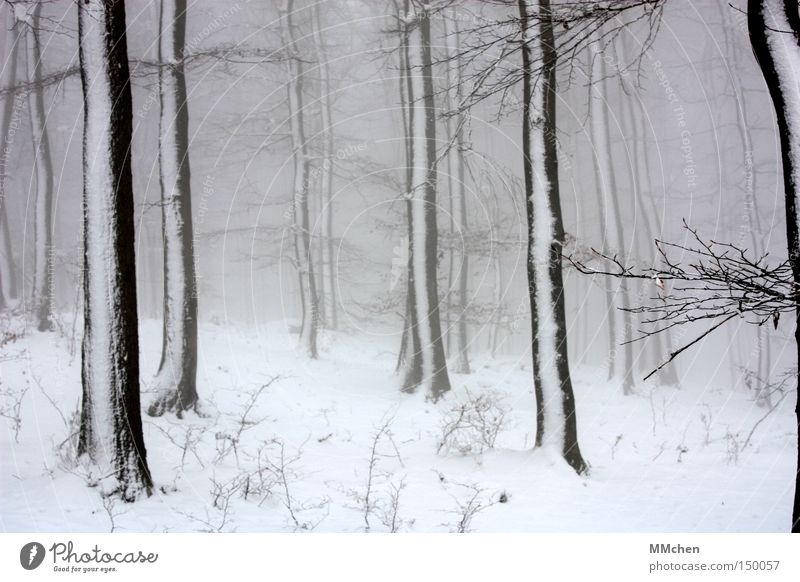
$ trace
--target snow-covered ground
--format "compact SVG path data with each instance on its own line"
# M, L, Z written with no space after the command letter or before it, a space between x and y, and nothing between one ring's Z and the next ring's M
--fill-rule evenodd
M474 360L475 373L452 378L455 390L437 405L425 401L424 395L400 395L393 373L398 338L363 332L323 334L320 360L311 362L294 350L295 342L282 321L260 329L207 324L201 326L199 388L203 400L202 415L145 417L146 454L157 487L152 497L130 505L102 498L98 489L87 486L85 471L69 459L80 393L80 346L71 344L69 334L28 332L0 346L0 386L4 416L14 417L13 404L22 393L18 432L13 418L1 418L0 522L4 531L266 531L365 531L443 532L630 531L755 532L788 530L794 479L793 393L758 425L746 448L742 447L753 426L766 414L750 394L715 386L637 387L637 395L622 397L620 385L605 382L601 370L577 367L575 374L580 443L592 470L588 477L578 477L558 457L532 447L535 417L529 356ZM491 392L488 420L501 409L506 413L493 448L466 456L452 446L439 449L446 420L457 403ZM142 370L145 386L157 368L161 345L159 322L147 321L141 326ZM6 331L21 328L20 322L5 320ZM145 391L144 404L154 395Z

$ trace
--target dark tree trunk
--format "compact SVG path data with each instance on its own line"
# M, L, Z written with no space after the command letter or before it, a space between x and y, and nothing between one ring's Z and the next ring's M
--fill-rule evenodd
M800 64L800 17L797 0L748 0L748 21L751 44L762 71L775 108L781 144L781 155L785 196L788 255L792 269L795 288L800 290L800 231L798 227L798 199L800 189L800 111L789 111L789 104L794 107L800 97L800 73L797 68ZM797 459L791 532L800 534L800 396L795 408L797 423ZM798 361L798 386L800 386L800 292L797 296L795 339Z
M132 109L126 39L125 9L123 0L80 0L79 5L79 32L81 79L84 95L85 122L83 148L84 188L84 335L82 349L82 402L78 454L88 456L96 466L99 479L115 478L113 486L123 500L132 501L143 493L149 495L152 487L143 439L139 387L139 361L134 243L134 206L131 167Z
M540 446L555 445L571 467L580 474L588 469L578 446L575 404L569 369L562 263L564 234L559 192L556 134L556 51L551 10L549 0L518 0L523 38L523 158L528 226L528 281L532 323L533 372L537 402L537 425L536 444ZM535 56L541 60L539 87L534 90L532 69ZM546 247L546 256L543 261L538 252ZM534 155L534 150L540 151L541 159ZM531 25L530 18L536 19L536 25Z
M409 284L414 290L410 304L409 329L419 342L412 352L406 352L406 370L403 386L403 391L413 391L422 384L427 390L429 398L436 402L450 388L441 330L437 277L438 267L438 242L436 189L437 185L436 152L436 120L432 71L431 38L429 14L419 9L410 34L415 40L409 44L409 60L411 95L409 102L412 113L412 187L409 193L409 266Z
M189 153L189 119L183 58L186 24L187 0L164 0L160 6L159 62L160 122L159 151L162 221L164 281L163 314L163 340L161 361L155 380L157 395L147 410L151 416L159 416L169 410L181 417L182 411L195 408L198 400L196 385L197 347L197 296L193 242Z

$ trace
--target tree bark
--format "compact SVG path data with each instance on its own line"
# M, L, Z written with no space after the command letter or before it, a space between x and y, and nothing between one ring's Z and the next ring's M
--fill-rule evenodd
M15 264L7 214L7 209L9 160L11 148L18 128L14 126L14 113L18 114L22 100L22 94L11 92L5 94L0 122L0 309L16 306L18 294ZM21 26L15 22L12 7L6 7L8 11L5 50L5 64L3 68L2 89L7 90L15 85L19 46L21 38Z
M605 65L598 46L599 40L590 43L590 52L592 59L592 83L597 95L590 98L590 113L592 134L599 172L598 188L603 202L599 212L604 213L605 201L610 200L613 213L617 248L620 253L626 252L619 197L613 163L607 109L607 95L605 87ZM624 342L622 364L623 392L626 396L633 392L633 358L631 314L627 310L629 306L627 281L621 280L620 285L623 330L621 338L615 337L611 349L613 362L618 345ZM609 368L613 370L613 363ZM608 317L614 317L613 313Z
M796 0L748 0L748 21L751 44L762 71L774 105L780 137L784 185L788 255L792 270L795 288L800 290L800 228L798 212L798 198L800 194L800 94L800 17ZM796 416L798 453L791 531L800 534L800 396L795 408ZM800 294L797 295L795 340L799 367L800 363ZM798 371L798 386L800 386L800 371Z
M323 252L321 277L324 284L325 292L320 303L324 311L324 320L326 325L335 330L338 326L337 301L337 284L334 266L333 209L334 162L334 134L331 97L330 69L322 29L319 2L314 6L314 24L315 46L320 67L321 80L320 91L320 101L323 147L323 155L321 205L321 243Z
M36 86L28 92L28 98L36 177L37 192L34 223L34 273L32 291L32 308L38 331L47 331L52 329L53 291L53 251L52 238L53 218L52 214L53 198L53 174L44 104L44 89L41 85L41 50L39 36L41 4L37 2L30 9L27 38L27 62L28 76Z
M438 242L436 188L437 184L436 153L436 120L432 71L430 24L429 14L425 5L415 5L415 18L408 33L408 69L410 73L410 98L412 158L412 187L409 193L409 284L414 290L410 304L412 339L417 335L418 345L406 357L403 390L411 392L422 386L431 400L436 401L450 388L442 338L437 281L438 263Z
M189 118L183 58L185 40L187 0L163 0L160 5L159 24L159 92L160 98L159 149L163 251L163 332L161 361L154 381L157 395L148 408L148 415L159 416L168 411L174 412L181 418L182 411L195 408L198 401L196 382L197 354L197 296L191 202L189 151Z
M556 52L551 11L549 0L517 0L522 31L523 119L523 160L528 228L527 268L532 324L532 339L533 371L537 401L537 446L554 448L579 475L588 469L578 446L575 404L569 369L565 318L564 288L561 269L564 234L560 203L556 141ZM541 63L540 76L533 85L533 62Z
M309 358L317 359L317 333L319 321L319 309L312 255L309 220L309 164L304 126L303 93L303 59L298 51L294 34L293 16L294 0L282 0L282 31L284 45L289 53L287 63L288 79L288 99L294 164L293 209L293 228L296 266L298 273L302 310L302 318L300 334L300 344Z
M448 118L448 138L453 141L448 155L450 163L451 180L452 221L463 242L460 252L452 251L450 268L456 271L457 284L451 283L451 292L453 286L457 286L455 301L451 303L455 314L454 328L455 342L451 349L451 358L455 355L453 372L461 374L470 374L470 367L468 349L468 332L466 319L469 270L469 256L467 248L468 219L467 214L465 162L465 153L468 147L465 136L468 119L466 113L461 112L452 120ZM457 18L453 18L452 30L446 31L446 41L448 68L448 89L453 93L456 106L460 105L462 99L463 67L458 55L460 44L459 30Z
M83 208L84 228L84 335L82 347L82 399L78 454L87 455L96 466L99 480L112 480L103 487L108 491L112 489L125 501L132 501L143 494L150 495L152 484L146 460L140 407L136 283L135 279L134 206L131 166L132 109L126 38L125 8L123 0L83 0L78 4L81 78L84 96L84 128L83 151L84 186Z

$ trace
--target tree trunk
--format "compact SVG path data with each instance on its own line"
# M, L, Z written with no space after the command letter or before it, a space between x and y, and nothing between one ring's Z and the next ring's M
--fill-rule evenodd
M564 288L561 269L564 234L560 203L556 143L556 51L549 0L518 0L522 31L523 117L523 159L528 227L528 246L527 267L532 326L533 371L537 401L537 424L536 445L556 449L577 473L585 473L587 466L578 447L575 404L569 369L565 316ZM533 62L541 63L540 76L534 85Z
M454 373L470 374L470 367L468 353L468 333L466 317L469 269L469 255L467 249L467 238L468 224L466 195L465 154L467 147L465 136L467 124L467 113L461 112L453 120L447 119L451 134L452 145L448 154L450 165L451 179L452 221L457 231L461 235L462 245L461 251L451 258L451 268L456 270L457 285L456 296L452 306L455 316L454 328L455 341L451 351L451 357L455 356ZM448 89L455 94L455 105L459 107L462 100L463 71L461 62L457 55L460 48L458 22L454 16L453 28L446 37L446 45L448 56ZM454 67L452 59L456 59Z
M0 118L0 309L16 306L18 295L15 264L7 214L7 180L10 153L18 127L18 117L23 95L16 93L6 93ZM5 50L5 66L3 67L2 88L6 89L15 85L18 57L18 47L20 43L22 27L14 21L13 7L7 6L8 11ZM15 124L15 112L17 120Z
M82 402L78 454L87 455L96 466L99 479L113 481L104 485L106 490L113 489L126 501L132 501L144 493L149 495L152 488L142 431L139 388L139 361L134 243L134 206L131 167L132 109L127 51L124 1L120 0L82 0L78 5L81 80L84 94L84 129L83 152L84 187L83 211L84 223L84 333L82 349Z
M294 7L294 0L282 0L282 26L283 42L289 53L287 63L288 77L288 100L294 163L293 210L293 231L295 247L295 259L297 264L302 310L302 318L300 334L300 344L308 356L313 359L317 359L317 332L319 320L318 300L313 267L309 220L309 163L304 128L303 93L303 60L297 48L292 20Z
M605 305L606 305L605 317L600 323L605 325L608 333L607 379L612 380L616 375L617 351L617 334L616 329L617 315L614 303L613 283L609 277L603 279ZM608 242L608 224L603 186L604 180L597 150L599 141L599 137L595 135L593 124L590 128L593 150L592 161L596 185L595 189L599 219L601 243L601 248L606 249ZM595 106L595 99L593 93L593 86L596 80L593 65L590 70L588 99L589 103L590 116L594 119L592 112ZM590 50L589 57L593 64L595 59L594 53Z
M197 295L193 244L189 152L189 119L183 59L186 24L186 0L163 0L160 5L159 26L159 93L160 97L159 152L162 222L164 290L163 303L163 337L161 362L154 381L157 395L148 408L148 415L159 416L168 411L175 412L180 418L182 411L194 408L198 400L196 385L197 351Z
M37 2L32 7L29 15L27 39L27 61L28 77L37 85L28 92L28 99L36 176L37 192L34 223L34 272L32 294L32 308L38 331L52 330L53 276L52 216L53 196L53 175L44 104L44 90L41 86L41 52L39 35L41 4Z
M600 189L603 201L610 199L614 217L617 251L622 254L626 252L619 198L613 164L607 109L607 95L605 87L605 65L598 46L599 39L590 44L590 51L592 58L592 82L598 96L590 98L590 116L593 141L600 172L598 188ZM612 347L612 353L616 351L618 344L624 343L622 368L623 380L623 393L627 395L633 393L633 358L631 314L627 311L629 304L627 282L623 279L620 283L620 288L623 330L620 338L614 338L615 343Z
M748 0L748 21L751 44L762 71L775 108L781 144L781 155L785 196L788 255L792 269L795 288L800 288L800 228L798 210L798 198L800 194L800 110L797 105L800 101L800 17L796 0ZM800 396L796 405L798 453L791 532L800 534ZM795 339L798 353L798 366L800 366L800 294L796 294L797 299ZM800 372L798 372L798 386L800 386Z
M333 152L334 142L334 133L332 115L330 70L322 32L319 2L314 6L314 26L315 46L320 66L320 101L323 147L323 154L321 204L321 226L322 268L321 277L326 291L322 296L321 306L324 311L324 322L332 329L338 328L337 300L337 285L334 264L333 220L333 188L335 156Z
M410 242L413 237L411 218L412 210L411 193L413 186L413 144L412 137L414 113L412 106L413 98L411 83L411 73L409 65L408 27L404 26L400 28L399 65L399 91L404 135L405 157L405 193L407 224L407 233L406 248L410 250ZM418 330L413 321L416 301L413 282L413 266L410 253L408 252L406 274L406 298L400 349L398 355L395 372L404 374L403 392L413 391L421 379L421 370L416 370L413 377L409 378L408 355L417 353L419 346ZM405 0L402 14L398 13L398 20L404 18L409 11L409 0Z
M411 116L412 170L412 187L409 193L409 283L413 290L410 303L410 320L411 338L417 335L418 345L406 354L403 391L412 391L422 385L433 401L438 400L450 387L443 346L439 308L437 276L438 264L438 242L436 192L437 175L436 162L436 122L430 39L430 22L428 13L419 9L408 33L408 68L410 76L410 91L409 108Z

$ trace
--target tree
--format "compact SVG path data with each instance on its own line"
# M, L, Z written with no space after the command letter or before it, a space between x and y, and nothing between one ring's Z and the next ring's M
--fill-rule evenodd
M164 0L160 3L159 26L159 93L161 107L159 125L159 157L161 196L164 280L163 341L161 361L155 379L157 396L148 409L148 415L159 416L167 411L175 411L180 418L182 411L194 408L198 400L196 385L197 351L197 296L193 239L189 153L189 119L183 56L185 45L187 0Z
M295 263L298 273L302 312L300 335L300 344L308 356L313 359L317 359L317 333L319 321L319 306L312 257L309 212L309 160L304 126L303 79L304 72L303 59L297 45L293 20L294 0L281 0L281 24L282 42L288 54L287 62L289 119L291 131L294 168L292 227L295 251Z
M800 216L798 212L800 192L800 102L800 16L796 0L748 0L748 21L751 44L762 71L775 109L780 137L786 214L786 223L789 264L791 268L795 309L795 338L798 355L798 388L800 392L800 294L796 293L800 285ZM798 437L798 459L792 522L792 531L800 534L800 396L796 406Z
M615 243L620 252L625 251L625 242L617 183L612 158L612 152L608 119L608 113L606 108L607 96L605 85L605 63L602 57L598 41L590 44L592 79L592 86L595 94L590 96L589 102L591 125L591 133L594 145L599 205L604 239L606 230L605 205L607 200L611 200L616 238ZM623 331L624 343L622 363L623 392L626 396L633 392L633 351L629 341L631 337L631 326L630 315L626 310L629 304L627 282L623 279L620 286L621 302L623 313ZM614 373L615 353L618 340L613 333L615 313L611 310L608 314L612 340L609 371L610 378ZM606 292L608 299L611 290L607 287Z
M36 1L30 8L26 18L28 30L26 37L27 49L27 66L28 76L35 86L28 91L28 99L36 176L36 198L34 226L34 272L32 294L32 307L38 330L43 331L52 329L53 273L53 250L52 240L53 218L53 174L44 104L44 89L41 83L41 70L40 21L42 4Z
M322 147L321 203L321 269L320 292L322 298L320 302L321 320L332 329L338 328L337 283L334 264L333 223L334 206L333 201L333 183L335 171L334 163L336 158L333 153L334 139L334 129L332 115L330 70L320 14L320 3L316 3L314 7L313 24L314 45L320 69L320 115Z
M84 334L82 348L82 398L78 454L89 458L101 479L112 480L107 486L126 501L132 501L143 494L150 494L152 486L143 439L139 387L139 357L134 245L134 211L131 166L132 108L127 50L124 0L82 0L78 6L81 79L84 97L83 169L84 173L83 217L84 234Z
M15 305L18 295L15 267L7 213L7 197L9 157L13 140L11 132L14 112L21 95L12 90L15 84L18 55L22 27L16 22L11 8L7 8L7 21L5 35L5 64L2 77L3 105L0 117L0 309Z
M448 116L446 127L448 132L448 161L452 224L450 246L450 273L448 298L454 293L456 300L452 306L448 301L448 311L452 308L456 312L454 325L455 345L451 349L451 357L455 355L454 373L469 374L468 335L466 313L468 306L467 296L470 265L466 244L468 226L466 185L465 158L468 147L465 135L468 122L468 113L457 109L455 116ZM449 57L458 54L460 42L458 22L456 18L452 18L452 30L445 30L447 82L452 94L452 105L460 103L463 97L462 89L463 65L459 59ZM460 233L462 244L460 252L456 251L456 233Z
M408 125L409 129L410 181L407 202L409 237L408 307L405 338L402 387L403 391L413 392L421 386L433 401L437 401L450 387L442 337L437 280L438 262L437 190L436 116L432 68L430 13L428 4L412 0L402 18L406 60Z
M528 234L527 257L528 287L532 321L532 346L534 382L537 401L537 421L536 444L555 448L578 474L585 472L587 467L578 445L574 395L571 382L567 350L564 289L561 268L561 250L565 243L559 193L558 160L556 145L556 75L557 55L549 0L518 0L522 46L522 77L523 87L522 140ZM533 65L536 61L541 63L540 75L534 84Z

